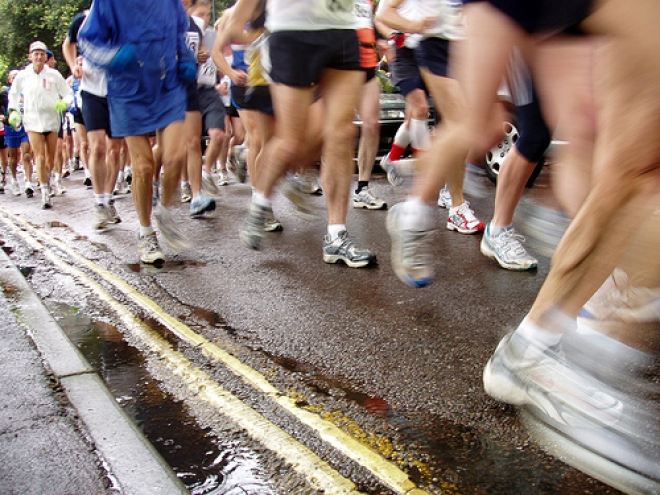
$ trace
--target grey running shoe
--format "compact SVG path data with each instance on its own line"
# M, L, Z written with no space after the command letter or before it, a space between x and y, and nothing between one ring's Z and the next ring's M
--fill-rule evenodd
M154 210L154 217L161 235L171 250L178 253L183 251L189 248L189 242L185 235L179 230L173 217L170 211L161 205Z
M389 159L389 153L382 157L380 164L381 168L387 173L387 177L389 182L392 186L401 186L403 183L403 178L397 169L395 162Z
M301 174L297 173L293 174L293 179L297 184L299 190L305 194L318 195L323 194L315 168L309 167Z
M183 203L187 203L191 202L192 198L192 194L191 187L189 183L184 183L186 184L181 184L181 202Z
M99 230L103 230L111 223L108 208L100 204L96 204L95 207L94 229Z
M121 223L121 219L118 214L116 209L115 204L113 199L111 199L108 204L107 208L108 214L108 219L109 223L114 224L116 224Z
M346 231L342 231L333 242L327 234L324 238L323 245L323 260L327 263L337 263L342 260L348 267L356 268L364 267L376 261L376 255L369 250L359 248L355 245L355 241L350 237Z
M486 227L480 246L481 253L491 259L495 259L501 267L510 270L520 271L529 270L537 267L538 263L537 259L530 255L523 246L524 237L517 234L513 228L503 231L498 236L490 236L490 230L491 224L489 223Z
M400 214L402 202L393 206L390 210L387 217L387 230L391 238L392 247L391 256L391 262L395 273L400 280L411 287L423 287L433 282L433 270L430 243L432 231L415 231L399 229L398 218Z
M444 186L439 193L438 206L450 210L452 207L452 199L447 186Z
M264 226L264 231L267 232L275 232L282 231L283 229L281 222L274 217L270 217L270 218L266 220L266 222Z
M65 194L67 190L61 183L60 181L55 181L54 183L53 190L55 195L57 196Z
M387 203L381 199L374 196L372 192L367 188L363 188L360 192L354 195L353 200L353 208L363 208L371 210L376 210L387 209Z
M233 174L236 174L236 160L234 156L229 156L227 159L226 164L227 170Z
M220 170L219 172L218 181L218 185L221 186L225 186L229 185L229 180L227 170Z
M657 418L660 413L657 403L648 399L653 393L635 391L645 387L639 384L641 375L632 380L621 379L620 368L613 370L612 379L603 381L563 352L564 345L542 349L517 334L510 334L504 338L491 358L484 372L484 383L487 393L499 400L525 406L520 414L524 424L541 446L575 467L609 484L629 493L657 493L660 486L660 464L658 456L660 440ZM579 342L579 349L571 351L579 357L597 353L601 362L617 357L618 352L608 353L607 348L593 347L588 341L590 337ZM598 334L591 334L598 340Z
M131 191L130 187L126 181L122 180L123 181L117 181L113 193L119 195L129 194Z
M509 334L502 339L494 353L487 363L483 373L483 382L486 393L498 401L520 406L525 405L533 406L552 419L565 424L580 425L586 417L602 425L615 425L622 416L623 405L614 392L604 384L568 362L557 346L543 349L517 333Z
M585 420L577 426L554 421L541 413L538 409L529 406L520 410L520 419L532 438L546 451L579 470L625 493L636 494L660 494L660 463L658 457L660 446L657 432L649 431L649 425L657 425L657 415L660 411L655 411L655 417L645 413L646 423L638 421L624 427L625 422L621 421L621 427L609 427ZM634 409L638 406L632 403L630 408Z
M42 209L46 210L47 209L51 209L52 207L50 194L48 190L42 190Z
M267 219L272 217L273 213L271 208L251 202L247 216L244 220L239 233L239 237L242 243L248 248L256 250L260 249L260 245Z
M138 246L140 261L147 264L153 264L164 261L164 256L159 246L156 234L157 233L153 232L144 236L140 236L138 240Z
M190 204L190 215L194 217L200 216L207 212L214 211L216 207L216 203L214 199L207 196L201 191L192 201Z
M247 155L248 149L242 146L234 147L233 157L235 162L235 173L237 178L240 183L245 183L247 176Z
M295 206L294 213L298 216L306 220L313 220L318 218L311 208L308 202L307 196L300 190L299 185L295 180L292 175L288 175L284 180L284 186L282 191L283 195Z
M219 189L214 181L212 176L202 176L202 190L210 196L217 196L219 193Z

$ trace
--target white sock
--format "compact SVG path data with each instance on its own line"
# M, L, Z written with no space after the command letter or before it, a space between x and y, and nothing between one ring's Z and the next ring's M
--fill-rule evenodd
M521 323L516 332L518 334L522 336L529 341L541 348L544 349L558 344L563 334L551 332L546 330L532 322L526 317Z
M252 196L252 202L253 202L258 205L270 208L272 207L272 202L270 199L266 198L264 194L260 192L255 190Z
M435 208L422 202L419 197L414 197L404 202L399 220L399 227L404 230L418 231L418 232L431 230L433 228Z
M94 194L95 203L98 205L103 205L105 204L104 199L104 194Z
M204 170L202 170L202 177L205 178L212 177L212 175L206 171Z
M418 150L425 150L429 148L430 142L430 134L428 125L425 120L410 119L410 138L411 146Z
M395 135L394 139L394 143L399 146L403 148L407 147L411 143L410 135L409 126L406 122L400 126Z
M150 234L154 232L153 228L152 226L148 226L146 227L140 226L139 231L140 237L143 237Z
M333 225L328 225L327 230L328 235L331 241L333 241L338 238L340 233L347 230L345 224L331 224Z

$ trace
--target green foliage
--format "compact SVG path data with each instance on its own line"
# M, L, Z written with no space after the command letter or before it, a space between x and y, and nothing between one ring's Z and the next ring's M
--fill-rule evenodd
M28 62L27 57L30 43L36 40L42 40L53 52L57 62L57 67L66 77L68 69L61 53L61 45L66 35L70 23L76 13L89 6L90 0L0 0L0 30L3 34L3 41L0 45L0 75L2 82L6 81L6 76L9 70L23 66Z
M227 8L233 5L236 2L233 0L215 0L215 18L211 20L214 21L218 19L223 11Z

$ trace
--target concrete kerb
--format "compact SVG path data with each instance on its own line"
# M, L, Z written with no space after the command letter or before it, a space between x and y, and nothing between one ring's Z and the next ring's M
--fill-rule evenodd
M85 425L100 455L106 462L110 474L118 484L123 495L142 495L158 493L177 494L188 494L188 491L169 466L133 422L120 407L101 379L55 321L23 276L4 251L0 249L0 282L13 288L12 297L19 321L25 326L40 353L61 384L68 399Z

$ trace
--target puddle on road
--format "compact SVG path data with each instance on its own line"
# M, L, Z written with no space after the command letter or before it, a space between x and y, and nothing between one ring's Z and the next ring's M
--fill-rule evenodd
M125 412L132 418L193 495L227 495L242 494L265 495L273 492L268 481L256 475L260 470L259 461L254 453L233 442L223 443L207 430L200 428L183 403L162 390L157 381L151 378L145 368L144 358L139 351L125 342L117 327L91 319L69 305L58 303L49 303L49 309L61 327L101 377Z
M175 261L159 262L154 264L134 263L128 264L126 265L132 272L149 275L167 272L177 271L181 271L188 267L205 267L207 263L189 260L185 261Z

